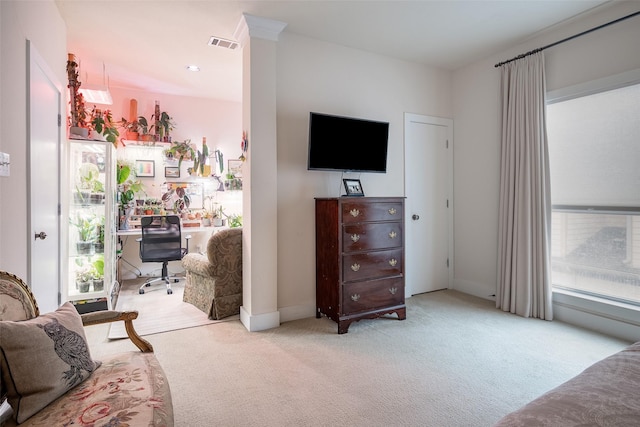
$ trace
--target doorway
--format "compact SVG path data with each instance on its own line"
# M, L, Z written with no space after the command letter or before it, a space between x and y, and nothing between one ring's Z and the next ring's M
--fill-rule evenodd
M61 302L60 285L60 140L62 97L62 87L51 70L30 41L27 41L27 55L29 62L27 71L28 91L27 99L28 107L27 139L29 170L27 175L28 183L28 235L30 242L28 249L28 281L39 305L41 314L52 311L58 308Z
M453 120L408 113L405 113L405 193L406 197L405 220L405 269L406 297L451 287L453 270Z

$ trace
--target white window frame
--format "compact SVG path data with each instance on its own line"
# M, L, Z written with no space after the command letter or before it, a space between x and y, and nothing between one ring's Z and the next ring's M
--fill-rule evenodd
M553 288L553 302L554 318L569 323L581 325L587 328L611 335L627 339L636 340L640 339L640 307L634 305L580 293L565 289ZM640 84L640 68L619 74L547 92L546 97L546 103L551 104L635 84Z

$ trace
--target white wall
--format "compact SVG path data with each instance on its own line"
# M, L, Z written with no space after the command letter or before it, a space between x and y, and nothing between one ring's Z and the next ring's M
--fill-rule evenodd
M314 111L390 122L387 174L368 173L349 175L361 179L366 196L404 196L403 112L408 112L445 117L452 117L449 72L418 65L291 34L284 31L277 45L278 67L277 85L278 187L272 194L278 198L278 307L283 321L315 315L315 236L314 197L337 197L341 195L342 181L340 172L307 171L307 147L309 111Z
M27 84L26 63L26 40L30 40L35 48L59 80L62 87L66 87L66 27L53 0L33 1L10 1L2 0L0 4L0 56L1 60L0 103L0 151L9 153L11 157L11 176L7 178L0 178L0 269L7 270L27 279L27 253L30 240L27 234L27 166L26 162L27 138L27 109L26 90Z
M454 152L455 242L455 261L454 288L486 299L496 292L497 274L497 243L500 141L499 91L500 71L493 65L517 55L573 35L637 11L639 2L625 2L611 5L587 17L569 23L531 39L523 44L453 72L453 97L455 148ZM635 17L546 50L547 89L552 90L627 71L640 68L640 17Z

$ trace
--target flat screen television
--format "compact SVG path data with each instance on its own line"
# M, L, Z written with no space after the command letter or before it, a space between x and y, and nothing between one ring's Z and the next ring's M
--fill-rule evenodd
M309 122L309 134L308 169L350 172L367 172L386 173L388 137L389 123L376 121L311 112Z

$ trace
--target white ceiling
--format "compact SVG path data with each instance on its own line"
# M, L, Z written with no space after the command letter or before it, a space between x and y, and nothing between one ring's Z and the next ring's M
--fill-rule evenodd
M68 50L76 55L81 64L81 81L87 83L103 83L103 64L111 87L122 87L161 93L241 101L241 52L207 45L210 36L231 39L243 13L286 22L284 33L292 33L436 67L452 70L501 51L520 42L543 30L610 1L606 0L486 0L372 1L272 1L112 0L55 0L67 26ZM185 70L188 64L197 64L202 70L196 73Z

